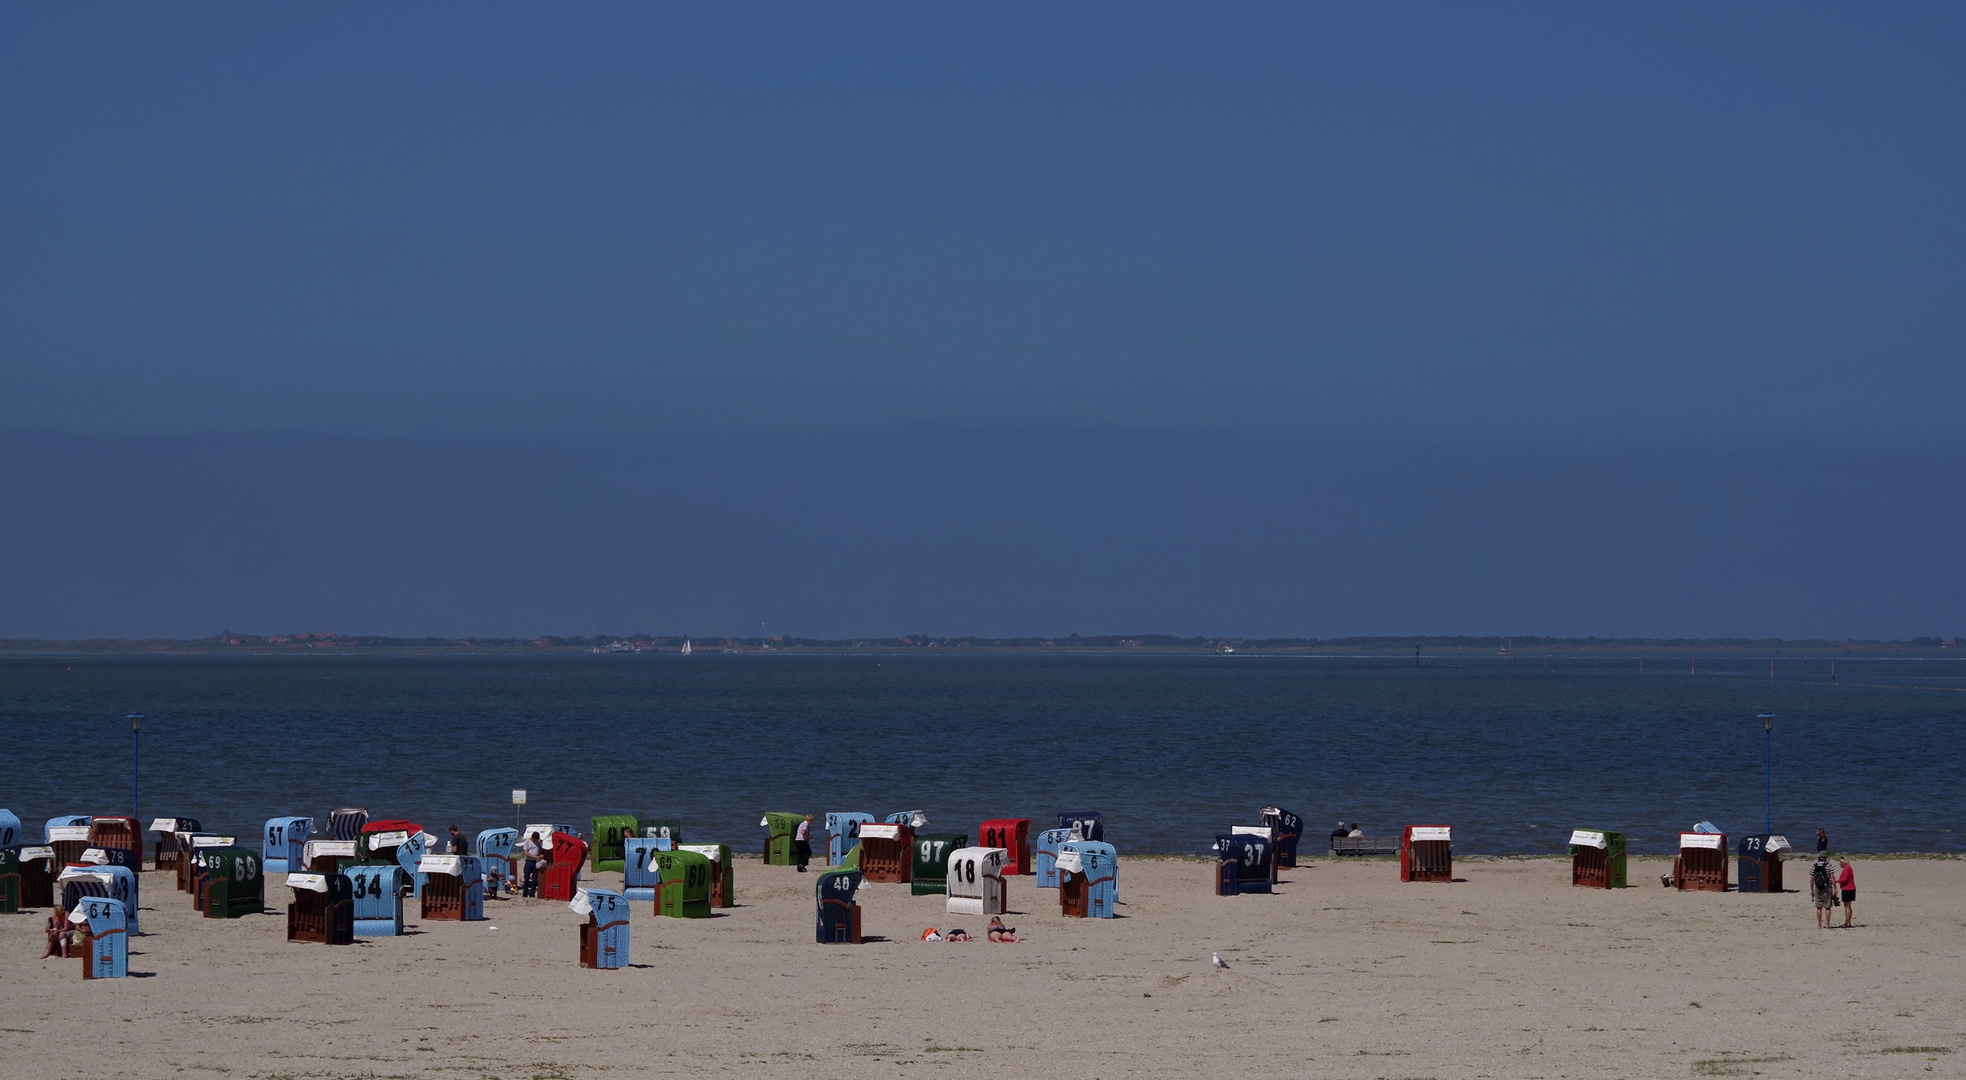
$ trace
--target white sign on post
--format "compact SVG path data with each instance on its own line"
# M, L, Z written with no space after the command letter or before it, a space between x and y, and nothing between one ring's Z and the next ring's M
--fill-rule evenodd
M526 789L512 789L511 801L515 806L527 804L527 793Z

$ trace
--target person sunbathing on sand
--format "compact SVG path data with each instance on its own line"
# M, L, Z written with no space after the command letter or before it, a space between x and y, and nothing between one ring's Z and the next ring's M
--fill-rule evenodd
M973 940L971 936L963 928L953 928L945 935L945 940L951 942L969 942Z
M1016 936L1014 928L1007 927L1002 922L1001 918L993 916L986 932L988 941L995 943L1016 943L1021 940Z

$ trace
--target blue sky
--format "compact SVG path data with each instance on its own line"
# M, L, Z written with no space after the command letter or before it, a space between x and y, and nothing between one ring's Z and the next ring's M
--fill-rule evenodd
M249 456L264 438L357 440L361 459L442 459L445 447L535 445L574 455L673 455L676 447L889 445L932 456L943 439L1007 461L1020 444L1109 433L1147 459L1203 444L1231 471L1252 439L1290 461L1387 453L1500 462L1712 454L1716 470L1787 492L1783 453L1891 472L1866 490L1944 492L1961 443L1966 78L1956 6L1657 5L1626 12L1559 6L928 7L542 8L497 5L106 7L13 7L0 14L0 427L16 465L58 444L79 486L138 436L153 456L219 437ZM1140 606L1148 580L1127 572L1061 608L1052 593L901 589L864 621L814 566L788 570L810 630L1473 632L1839 633L1925 621L1964 594L1957 570L1894 560L1891 583L1761 621L1721 602L1658 609L1656 585L1528 606L1498 563L1460 568L1490 593L1401 608L1398 628L1261 589ZM367 618L329 583L290 594L254 628L275 629L330 612L348 630L570 631L606 598L581 594L578 617L539 602L554 576L519 557L498 590L469 582ZM0 635L71 623L77 589L107 598L96 633L191 628L192 617L135 584L104 592L54 572ZM1528 506L1567 544L1604 507L1558 485L1510 487L1505 473L1479 506ZM1253 583L1317 552L1308 533L1240 526ZM1004 507L1047 531L1087 531L1069 494ZM647 494L626 480L574 509L596 519ZM1958 532L1948 505L1895 507L1928 533ZM781 495L738 474L727 498L763 512ZM10 543L70 550L61 514ZM179 506L219 497L208 470L184 469ZM1155 582L1209 580L1201 555L1155 569ZM1411 523L1355 524L1387 549L1414 541ZM1185 542L1165 524L1121 531L1147 550ZM138 554L140 582L182 577L186 565ZM1755 533L1668 538L1689 556ZM630 605L643 630L699 611ZM1730 493L1707 490L1690 512L1728 520ZM1036 581L1059 568L1030 552L1009 576ZM386 535L388 522L355 506L348 529ZM1846 552L1884 561L1883 537ZM983 482L1016 487L1019 465Z

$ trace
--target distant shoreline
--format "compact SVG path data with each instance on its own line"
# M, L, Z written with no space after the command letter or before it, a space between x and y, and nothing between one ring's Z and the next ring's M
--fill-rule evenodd
M1286 638L1174 638L1163 635L1111 635L1040 638L932 637L840 639L650 636L574 638L402 638L331 633L260 636L230 633L202 639L0 639L0 656L113 655L257 656L320 652L430 656L615 655L678 654L687 640L694 654L807 655L909 655L940 651L1013 655L1324 656L1401 659L1479 659L1525 662L1546 658L1632 658L1747 657L1795 659L1845 657L1916 659L1966 658L1966 646L1955 639L1848 640L1416 637Z

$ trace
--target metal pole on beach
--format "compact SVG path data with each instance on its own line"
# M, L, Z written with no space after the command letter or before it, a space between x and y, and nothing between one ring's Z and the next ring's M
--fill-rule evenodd
M138 808L139 802L139 787L140 735L141 723L145 717L139 713L131 713L125 717L130 721L133 739L132 778L132 818L140 817Z
M1774 721L1778 718L1777 713L1758 714L1758 719L1762 720L1764 728L1765 770L1765 810L1764 833L1772 833L1772 729Z

